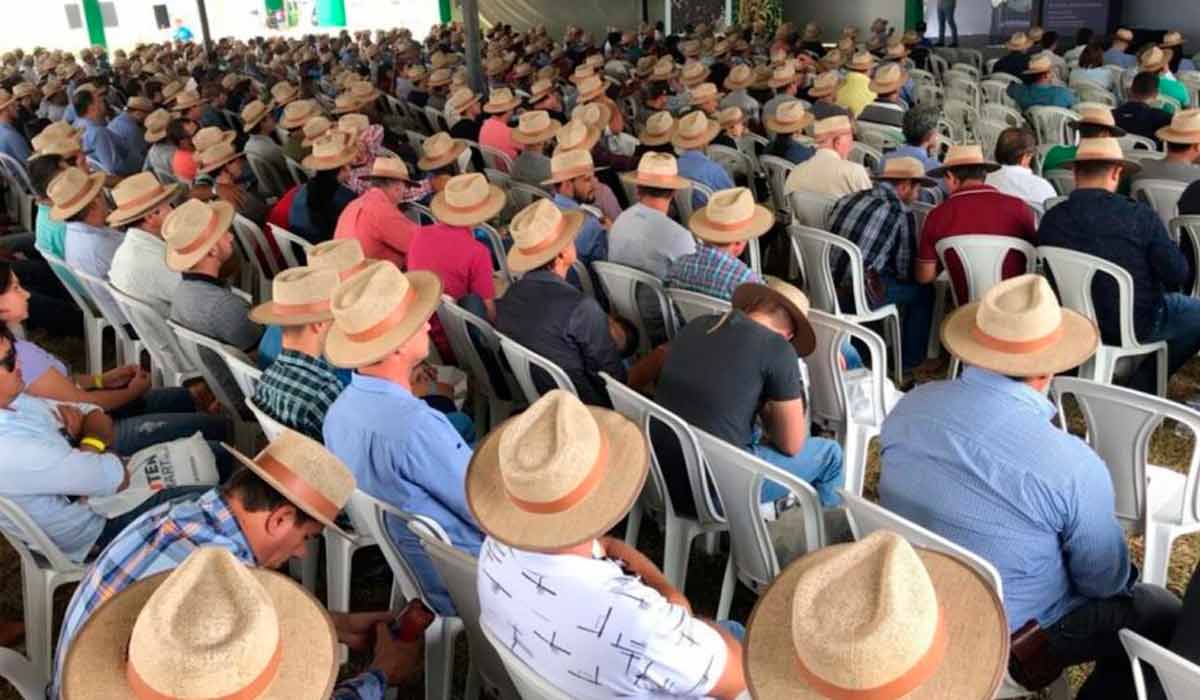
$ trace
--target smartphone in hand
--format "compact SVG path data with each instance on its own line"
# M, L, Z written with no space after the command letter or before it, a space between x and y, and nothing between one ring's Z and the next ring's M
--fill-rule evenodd
M426 630L436 617L435 613L431 610L420 600L415 598L407 603L389 626L391 633L396 639L406 642L412 642L421 638Z

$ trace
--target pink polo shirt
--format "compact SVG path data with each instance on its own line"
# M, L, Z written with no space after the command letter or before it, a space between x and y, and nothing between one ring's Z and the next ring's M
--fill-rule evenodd
M402 270L406 269L407 255L412 237L420 227L401 212L379 188L370 188L346 206L338 220L334 239L354 238L360 241L364 255L368 258L389 260Z
M488 146L499 150L505 153L512 159L516 159L519 150L518 145L512 138L512 129L503 121L497 117L491 117L485 120L480 130L479 141L480 145Z
M470 228L438 223L417 228L409 243L407 259L409 271L422 270L434 272L442 280L444 293L457 300L468 294L475 294L485 301L494 299L495 291L490 250L483 244L476 240ZM453 358L450 347L436 314L431 319L431 336L443 359Z

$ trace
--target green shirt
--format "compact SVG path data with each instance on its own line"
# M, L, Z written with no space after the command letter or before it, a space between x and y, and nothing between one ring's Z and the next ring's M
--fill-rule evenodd
M35 238L37 246L49 252L60 259L64 258L66 222L54 221L50 216L51 206L39 203L37 207L38 211L35 224Z
M1159 92L1176 100L1186 109L1190 103L1190 97L1186 88L1182 83L1175 79L1167 77L1166 75L1160 75L1159 82ZM1173 107L1164 104L1163 109L1170 113L1174 112Z
M1045 156L1042 165L1042 172L1048 171L1064 167L1068 163L1074 160L1077 150L1076 146L1068 146L1058 145L1049 150Z

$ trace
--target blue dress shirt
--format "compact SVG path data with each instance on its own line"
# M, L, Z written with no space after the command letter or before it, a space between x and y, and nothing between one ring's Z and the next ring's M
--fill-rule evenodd
M678 159L678 171L679 175L707 186L715 192L735 187L734 183L727 172L718 164L709 158L701 150L687 150ZM693 192L693 208L698 209L707 205L707 197L699 192Z
M427 516L442 526L455 546L477 557L483 538L466 502L465 477L472 450L445 415L432 408L403 387L386 380L356 373L349 385L328 410L323 431L325 446L348 466L354 475L359 489L406 512ZM444 586L416 537L399 521L389 521L389 530L402 555L414 570L433 607L441 614L453 614L454 607Z
M30 144L23 134L10 124L6 123L0 123L0 152L13 157L24 167L32 152Z
M575 240L575 246L579 258L590 269L591 263L596 260L605 261L608 256L608 245L607 232L598 220L590 214L584 213L584 222ZM567 210L579 209L580 205L574 200L560 193L555 193L553 201L560 209Z
M1135 56L1119 49L1111 48L1104 52L1103 57L1104 64L1109 65L1116 65L1126 69L1137 66L1137 60Z
M105 126L80 116L75 122L76 127L84 129L82 140L82 146L86 155L97 162L106 173L117 175L127 175L139 171L142 164L138 163L136 167L130 167L129 152L124 142L118 138Z
M1044 628L1091 600L1129 594L1135 581L1123 530L1115 516L1115 495L1106 465L1082 440L1051 425L1055 405L1032 387L987 370L968 366L959 380L932 382L910 391L885 419L881 435L881 505L983 557L996 567L1003 581L1004 603L1011 631L1034 619Z
M127 166L140 170L145 160L149 145L145 142L143 126L139 124L126 112L122 112L108 124L107 128L122 141L127 152Z

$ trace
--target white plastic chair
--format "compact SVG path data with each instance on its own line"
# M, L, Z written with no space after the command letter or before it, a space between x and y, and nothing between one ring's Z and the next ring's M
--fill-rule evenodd
M861 142L853 142L853 144L850 152L847 157L847 161L859 164L866 168L868 172L878 172L883 160L883 154L880 148Z
M961 99L951 99L948 94L942 107L944 116L954 128L953 138L957 142L967 141L972 133L973 125L978 121L979 115L975 105Z
M539 391L533 375L535 367L550 377L556 388L576 394L574 384L564 370L550 360L536 353L506 336L497 333L503 354L526 399L527 403L532 404L544 393Z
M858 140L881 152L885 152L897 148L905 142L901 131L895 127L859 121L857 125ZM887 109L891 109L903 113L904 110L897 105L889 103L875 103L875 106Z
M262 429L265 437L270 442L275 440L282 434L286 427L274 419L255 403L252 396L247 396L244 401L247 408L252 413Z
M593 261L592 268L598 278L615 313L635 325L639 334L639 354L646 354L653 349L647 322L638 303L640 293L644 304L652 300L657 305L664 323L668 340L674 335L675 326L662 281L657 277L632 267L605 261Z
M686 421L602 371L601 376L604 381L615 410L639 426L650 447L651 473L638 503L629 515L625 541L636 547L642 513L648 512L655 516L663 534L664 542L662 570L667 579L679 590L685 590L691 547L696 537L713 535L728 528L725 517L720 514L715 488L695 431ZM677 443L682 464L669 464L672 469L682 468L687 475L692 497L692 511L695 515L681 514L668 487L659 451L664 445L655 446L655 435L666 436L652 426L669 431Z
M738 149L717 144L713 144L707 147L707 156L722 167L736 183L741 179L748 182L752 181L756 170L754 163L751 158Z
M39 252L50 266L79 308L82 316L88 368L89 374L101 374L104 368L103 359L103 342L105 329L111 328L111 324L93 303L83 286L73 275L64 261L43 248L38 247ZM119 340L116 340L117 354L121 353Z
M151 357L153 368L160 375L164 385L170 387L182 386L186 381L199 377L200 373L197 368L191 366L179 345L177 337L157 310L145 302L130 295L117 288L111 282L106 285L109 292L139 336L139 340Z
M106 320L108 325L113 331L116 342L117 358L118 364L134 364L139 363L144 346L142 342L131 334L126 326L130 323L109 291L108 281L84 272L76 268L68 266L70 273L82 286L85 294L89 297L92 304Z
M1132 665L1134 681L1138 700L1147 700L1148 696L1142 663L1148 664L1153 668L1168 700L1189 700L1200 696L1200 666L1128 629L1121 629L1119 636Z
M411 220L420 225L427 225L436 223L436 218L428 207L416 202L410 202L404 206L404 212Z
M258 182L258 190L264 197L271 198L281 197L291 186L291 177L285 168L280 170L277 164L252 153L245 153L248 163Z
M1000 102L985 102L981 108L979 116L981 120L988 120L1003 123L1007 127L1027 127L1027 121L1022 113L1016 108Z
M790 211L787 195L786 181L791 170L795 165L791 161L777 156L763 155L758 158L760 165L764 170L771 195L772 205L776 213L785 220Z
M287 269L300 266L302 264L296 254L297 247L307 256L308 252L314 247L310 241L288 230L268 222L268 228L284 260Z
M233 420L236 446L246 454L253 454L257 435L257 426L246 420L243 413L244 396L225 360L226 352L241 352L237 349L220 341L189 329L169 319L166 322L176 336L180 347L189 364L199 370L213 394L228 416ZM205 361L200 348L210 353L217 364Z
M244 397L251 397L255 394L257 386L263 372L254 365L244 353L228 346L224 346L218 351L236 382Z
M254 276L248 292L258 301L270 301L272 289L271 279L278 271L272 250L267 244L262 230L253 222L240 214L236 214L232 223L233 233L243 257L243 270L250 269Z
M307 170L298 162L288 156L285 161L290 175L295 185L300 186L306 183L311 178L312 174Z
M416 534L444 584L467 634L469 653L469 666L464 697L468 700L478 700L482 685L490 696L506 700L521 700L502 661L483 634L480 622L480 606L477 587L477 559L454 547L442 530L430 528L425 521L416 520L409 522L409 529Z
M1068 196L1075 188L1074 171L1067 168L1057 168L1044 172L1042 175L1055 189L1061 196Z
M1197 493L1197 483L1200 478L1200 450L1193 449L1186 474L1149 463L1152 432L1166 419L1172 419L1187 428L1195 439L1200 439L1200 412L1179 403L1133 390L1069 377L1055 377L1052 387L1061 408L1063 396L1074 396L1087 426L1087 441L1108 466L1115 493L1115 515L1130 534L1145 533L1145 549L1141 581L1166 586L1171 546L1177 537L1200 530L1200 500Z
M798 190L792 192L787 195L794 221L800 225L822 230L826 230L829 216L838 199L836 196L814 192Z
M812 552L828 544L824 529L823 512L819 496L810 484L740 448L700 430L694 430L712 479L720 496L731 540L731 557L727 565L716 618L727 619L738 580L759 595L779 575L781 566L761 510L763 485L772 482L786 488L797 500L797 506L803 519L804 541L803 553Z
M481 144L479 147L486 167L506 174L511 172L513 162L511 157L502 151L490 146Z
M1200 215L1186 215L1173 218L1168 227L1168 232L1170 236L1181 248L1190 249L1192 256L1192 260L1200 261ZM1186 290L1193 297L1200 298L1200 273L1195 276L1191 290Z
M514 396L513 387L507 384L503 387L496 387L470 330L474 329L479 342L489 351L499 367L502 350L498 334L490 324L460 306L448 295L443 295L437 314L459 367L469 374L472 390L475 421L484 429L494 428L512 413Z
M1142 178L1133 180L1131 187L1131 197L1147 204L1155 211L1163 222L1164 227L1169 227L1172 220L1178 216L1178 203L1184 191L1187 187L1187 183L1173 180Z
M1009 108L1016 109L1017 105L1015 101L1007 95L1007 89L1010 81L997 79L993 77L986 80L981 81L979 85L984 103L981 107L986 107L989 105L1001 105Z
M808 295L813 309L821 310L861 324L882 321L892 347L892 373L897 384L902 382L901 334L898 309L895 304L886 304L871 310L866 298L864 265L861 251L858 246L844 238L822 230L793 224L788 229L790 242L794 253L803 266ZM839 252L848 256L847 266L850 276L856 314L845 313L841 310L837 292L838 286L833 276L835 258L840 258Z
M731 306L730 301L693 291L675 288L666 288L665 293L672 305L680 326L698 317L713 314L722 314L730 310Z
M1055 280L1058 293L1065 307L1082 314L1093 322L1098 322L1092 297L1092 282L1097 274L1105 274L1112 278L1117 286L1121 343L1118 347L1101 344L1095 355L1079 368L1079 375L1105 384L1112 383L1119 359L1153 354L1148 360L1156 361L1157 377L1157 395L1166 396L1168 349L1166 342L1142 343L1137 339L1133 316L1133 283L1131 275L1122 267L1102 258L1063 248L1048 246L1038 246L1038 254Z
M36 196L25 165L5 153L0 153L0 174L7 182L18 212L18 221L22 230L31 231L35 229L35 214Z
M542 188L513 180L507 193L514 206L514 210L518 212L539 199L549 199L550 195Z
M71 561L50 539L36 522L18 505L8 498L0 497L0 514L15 531L4 529L0 531L17 553L21 562L22 592L25 632L25 645L29 659L38 676L48 679L53 667L53 595L59 587L82 580L86 566Z
M46 700L46 687L49 683L48 674L44 674L31 662L14 650L7 648L0 648L0 677L11 686L18 694L21 700Z
M1003 585L999 573L991 563L974 553L858 495L843 491L843 504L846 508L850 525L857 541L879 530L889 530L904 537L911 545L953 556L970 566L995 592L998 599L1003 600ZM1006 671L1004 682L996 696L998 698L1014 698L1035 695L1017 684ZM1047 691L1053 700L1067 700L1070 696L1067 678L1064 673L1048 687Z
M986 159L994 159L996 146L999 138L1002 132L1010 126L1007 123L986 118L982 118L975 126L975 134L983 150L983 154Z
M485 625L481 625L480 629L484 637L491 645L499 657L521 699L526 700L574 700L570 695L556 688L543 678L513 651L507 645L504 641Z
M1065 108L1049 106L1033 106L1026 112L1040 144L1069 144L1073 143L1072 133L1068 125L1069 121L1076 121L1080 119L1080 115L1075 111Z

